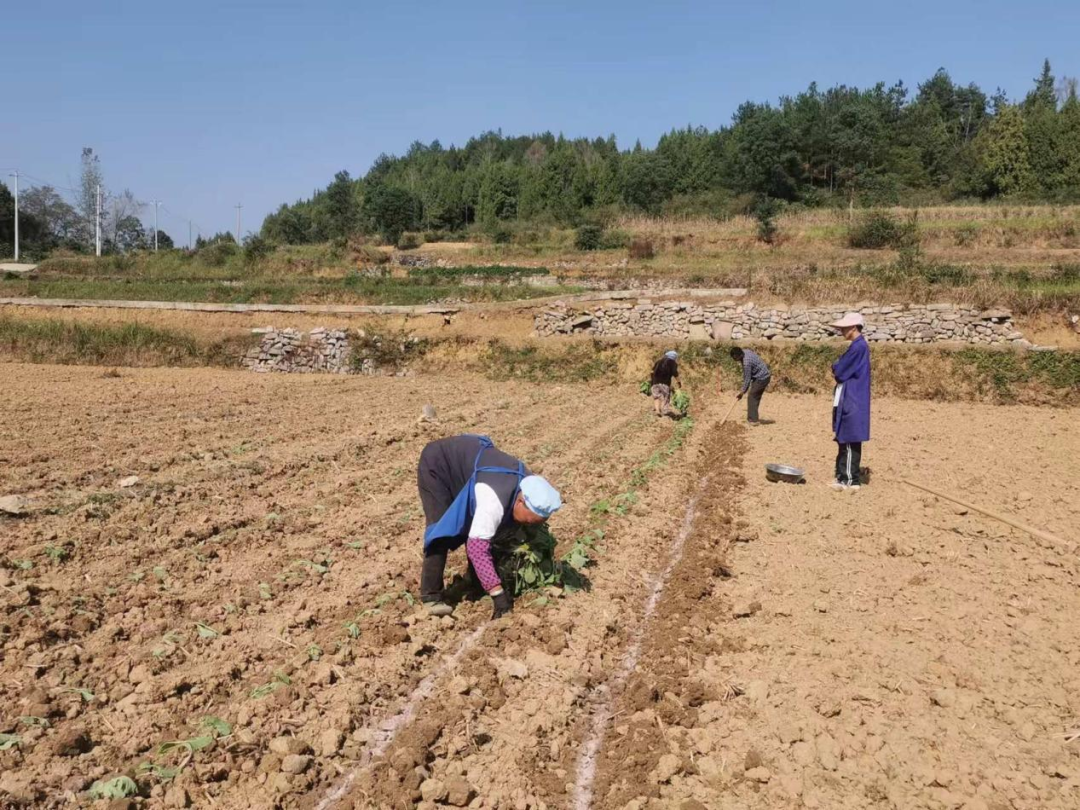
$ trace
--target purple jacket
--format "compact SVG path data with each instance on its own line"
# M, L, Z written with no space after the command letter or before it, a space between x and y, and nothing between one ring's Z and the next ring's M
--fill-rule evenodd
M842 443L854 443L868 441L870 437L870 398L871 376L869 350L866 338L861 335L853 341L846 351L832 366L833 375L837 383L843 386L838 406L834 408L833 429L836 441Z

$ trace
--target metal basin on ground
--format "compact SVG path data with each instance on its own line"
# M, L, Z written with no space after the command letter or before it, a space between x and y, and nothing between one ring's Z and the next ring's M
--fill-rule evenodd
M766 479L772 482L802 483L805 479L805 473L803 469L781 464L770 463L765 465L766 469Z

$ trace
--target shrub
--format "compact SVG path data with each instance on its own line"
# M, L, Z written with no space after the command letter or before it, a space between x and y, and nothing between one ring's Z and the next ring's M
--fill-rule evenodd
M775 243L778 231L775 220L778 209L778 203L773 199L766 196L761 199L753 209L753 216L757 223L757 235L759 240L770 245Z
M630 237L626 232L619 230L605 230L602 234L600 242L600 248L605 250L612 249L625 249L628 245L630 241Z
M654 246L651 240L642 238L638 238L631 241L629 248L629 257L632 259L640 259L645 260L654 258L655 254Z
M413 232L403 232L397 241L396 247L401 250L412 250L420 247L423 242L420 234Z
M369 265L380 265L388 263L391 258L389 254L371 245L364 244L353 247L354 262L362 266Z
M917 220L915 214L906 222L902 222L890 213L883 211L871 211L863 216L848 232L848 246L858 249L875 249L911 247L918 244Z
M251 234L244 240L243 255L246 262L251 263L255 263L263 259L273 253L274 249L274 245L268 240L257 234Z
M445 241L447 235L446 232L438 230L426 230L423 234L423 243L433 243Z
M490 237L493 243L498 244L508 244L512 242L514 235L512 230L503 226L495 226L490 232Z
M1052 268L1051 279L1056 282L1075 283L1080 281L1080 263L1073 263L1069 264L1059 263Z
M575 236L575 246L578 250L587 251L592 251L600 249L602 245L604 234L604 230L602 226L595 224L584 224L577 229Z
M211 242L199 250L197 254L199 259L204 263L209 266L217 267L225 264L232 258L238 254L239 248L234 241L219 240Z

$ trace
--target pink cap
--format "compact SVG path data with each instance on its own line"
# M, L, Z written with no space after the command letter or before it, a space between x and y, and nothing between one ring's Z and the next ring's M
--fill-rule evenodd
M855 312L848 312L841 318L830 325L836 328L844 328L864 325L864 319L862 314Z

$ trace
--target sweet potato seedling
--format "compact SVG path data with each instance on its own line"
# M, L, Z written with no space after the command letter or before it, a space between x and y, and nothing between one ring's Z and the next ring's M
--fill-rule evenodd
M44 548L44 552L54 564L59 565L71 557L71 547L67 544L58 545L48 544Z
M106 780L96 780L87 791L88 797L93 800L104 799L124 799L138 794L138 786L130 777L121 776Z
M268 683L256 687L251 691L250 696L253 699L261 699L267 696L283 686L291 685L291 680L288 676L281 672L275 672L273 679Z
M20 716L18 719L20 723L29 727L50 728L50 722L45 718L34 716Z
M200 622L197 622L195 626L199 637L203 639L214 639L219 637L220 633L210 626Z
M89 703L94 699L95 695L91 690L83 688L67 687L59 690L59 694L72 694L77 695L81 698L82 702Z
M137 773L144 774L148 773L163 781L169 781L176 777L180 772L180 768L163 766L151 761L145 761L140 764L137 769Z
M17 746L21 743L21 738L18 734L4 733L0 733L0 751L5 751Z

